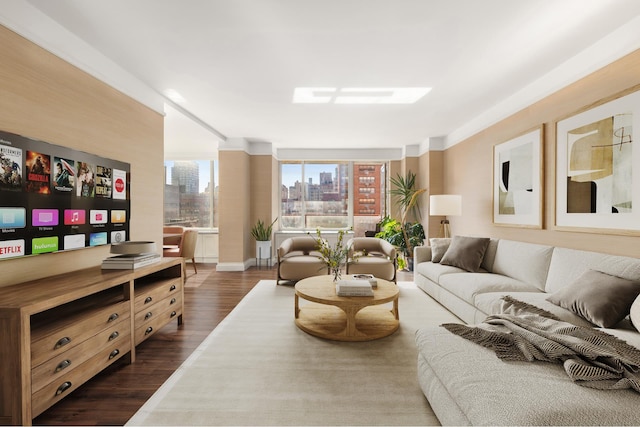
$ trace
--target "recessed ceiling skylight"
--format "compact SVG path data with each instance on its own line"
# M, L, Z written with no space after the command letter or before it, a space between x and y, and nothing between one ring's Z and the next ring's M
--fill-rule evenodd
M414 103L420 99L429 92L432 88L422 87L396 88L357 88L359 87L345 88L315 87L300 87L294 89L293 103L325 103L346 104L409 104Z

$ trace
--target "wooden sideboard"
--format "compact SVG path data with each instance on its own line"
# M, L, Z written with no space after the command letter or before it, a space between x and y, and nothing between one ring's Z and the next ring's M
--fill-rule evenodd
M106 270L96 267L0 288L0 424L30 425L35 417L60 400L118 359L125 357L129 363L135 362L135 347L174 319L181 325L184 308L184 262L182 258L163 258L157 263L133 270Z

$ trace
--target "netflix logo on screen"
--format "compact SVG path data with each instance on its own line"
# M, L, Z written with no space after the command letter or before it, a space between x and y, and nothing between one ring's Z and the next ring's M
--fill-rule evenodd
M8 258L20 256L25 256L25 240L11 240L9 241L0 241L0 259L4 258Z

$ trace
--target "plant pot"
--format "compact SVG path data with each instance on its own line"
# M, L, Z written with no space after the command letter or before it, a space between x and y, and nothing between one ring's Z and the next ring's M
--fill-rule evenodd
M269 259L271 256L271 241L269 240L267 241L256 241L256 258L261 259Z
M406 263L406 270L412 272L414 267L414 262L413 257L405 257Z

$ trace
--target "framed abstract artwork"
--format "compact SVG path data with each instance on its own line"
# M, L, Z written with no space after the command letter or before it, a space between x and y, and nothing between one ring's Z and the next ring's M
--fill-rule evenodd
M493 161L494 172L493 201L493 224L498 225L537 228L543 228L543 126L534 129L503 143L494 146Z
M640 157L640 149L634 149L633 129L640 129L640 87L636 87L613 98L596 104L556 123L556 203L555 222L556 228L574 231L615 234L640 234Z

